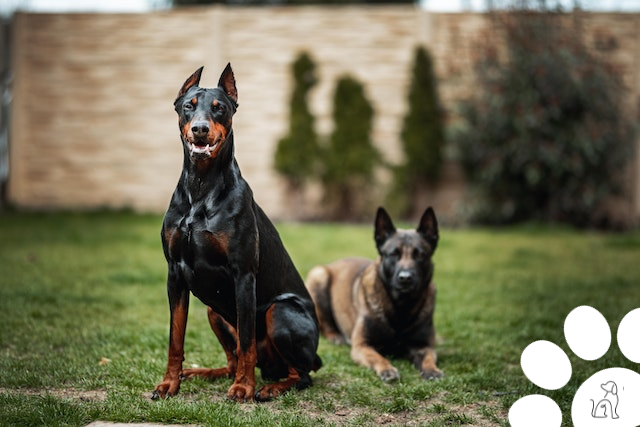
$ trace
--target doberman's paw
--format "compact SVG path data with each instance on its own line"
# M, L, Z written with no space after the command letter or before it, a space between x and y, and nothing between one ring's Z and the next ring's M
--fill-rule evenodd
M170 381L167 380L157 385L152 394L151 397L152 400L157 400L161 398L166 398L174 396L178 393L180 386L180 380Z
M229 389L227 393L227 399L238 402L245 402L250 401L254 399L254 386L246 384L233 384Z
M278 385L281 383L270 384L266 385L256 392L254 399L259 402L266 402L271 400L281 395L290 388L284 388Z
M391 367L386 369L379 373L379 376L382 381L387 382L392 382L400 379L400 374L398 370L394 367L392 365Z
M268 389L264 387L259 390L255 393L254 399L258 402L267 402L280 395L280 392L277 390Z
M428 380L437 380L443 378L444 378L445 374L441 371L437 369L433 369L435 370L426 370L421 372L421 375L423 379Z

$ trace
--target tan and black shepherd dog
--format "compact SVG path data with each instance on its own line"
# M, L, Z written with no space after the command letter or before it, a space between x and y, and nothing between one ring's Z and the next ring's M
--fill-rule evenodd
M436 366L435 335L433 320L436 292L433 280L434 266L431 260L439 239L437 220L433 210L430 206L423 214L416 230L396 230L387 212L382 207L377 210L374 236L379 256L376 261L359 258L348 258L312 268L306 279L306 285L315 303L321 331L327 339L335 343L349 343L351 347L351 357L356 363L373 369L383 381L397 380L400 376L399 372L383 355L408 358L420 371L424 379L435 379L444 375Z

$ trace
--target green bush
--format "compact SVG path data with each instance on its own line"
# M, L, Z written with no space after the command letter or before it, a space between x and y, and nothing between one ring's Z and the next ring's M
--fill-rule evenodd
M324 155L324 169L322 175L322 182L324 186L324 194L329 216L333 219L358 219L369 214L365 206L368 192L373 188L372 182L375 168L380 162L380 155L372 143L370 134L372 129L374 110L366 97L362 84L352 77L344 76L338 80L334 94L333 109L334 130L330 136Z
M633 151L633 133L622 112L622 101L625 90L616 71L588 49L580 38L576 21L569 21L564 14L528 12L497 15L494 20L506 42L506 59L500 59L493 41L485 46L476 65L477 82L475 96L461 108L465 124L456 137L465 170L485 202L479 209L477 219L492 222L511 222L531 219L567 223L579 226L594 226L603 221L602 207L607 198L620 190L622 172Z
M421 207L412 206L416 194L424 183L434 184L440 176L443 162L443 150L445 143L445 134L442 111L437 90L437 84L431 54L423 47L416 48L408 99L409 108L404 120L402 130L400 135L405 156L405 162L395 168L391 191L387 198L388 203L392 211L397 211L397 215L405 215Z
M278 143L275 155L275 169L287 179L292 188L300 189L307 180L317 175L317 162L319 158L319 151L318 138L314 129L314 119L308 107L308 93L317 81L315 74L315 65L311 57L306 53L301 53L292 65L292 69L294 80L294 86L291 98L290 108L289 131L288 135L282 138Z

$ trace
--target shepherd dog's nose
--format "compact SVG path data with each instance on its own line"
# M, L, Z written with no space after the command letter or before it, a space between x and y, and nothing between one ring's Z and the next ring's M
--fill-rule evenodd
M403 284L410 283L413 279L413 273L409 270L403 270L398 273L397 277L399 282Z

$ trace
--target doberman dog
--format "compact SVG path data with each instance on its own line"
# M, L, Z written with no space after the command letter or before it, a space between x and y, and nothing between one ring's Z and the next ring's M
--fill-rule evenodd
M327 265L316 266L308 274L306 284L315 302L321 330L327 339L335 343L351 343L351 358L359 364L373 369L383 381L391 381L400 378L399 372L382 354L409 358L419 370L424 379L435 379L444 375L436 366L434 315L436 289L432 280L434 271L432 259L439 237L436 217L432 208L426 209L416 230L397 230L385 210L379 207L376 217L374 236L379 256L376 261L359 258L350 258L339 260Z
M232 118L237 108L238 93L233 72L229 63L222 73L217 88L198 87L203 67L194 72L181 87L174 104L178 117L184 156L183 169L162 224L161 238L168 267L167 287L170 310L170 331L167 368L162 382L155 387L152 399L178 394L181 380L196 377L211 379L229 377L235 378L226 395L233 401L268 400L293 388L302 389L312 384L309 372L319 369L322 363L317 353L319 330L313 303L274 226L254 200L252 191L242 176L235 158ZM190 292L207 305L209 324L226 352L227 366L216 369L183 369L185 333ZM261 369L262 377L270 383L255 392L255 366Z

